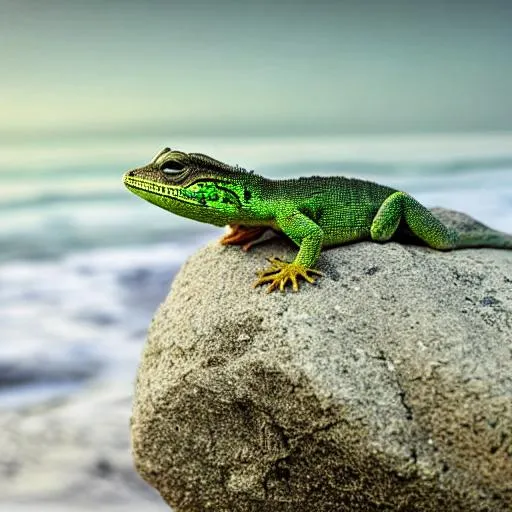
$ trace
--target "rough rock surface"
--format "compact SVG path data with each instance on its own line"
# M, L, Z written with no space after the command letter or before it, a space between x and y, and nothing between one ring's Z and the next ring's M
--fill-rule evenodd
M181 270L151 326L138 377L132 421L132 443L137 470L178 511L445 511L512 511L512 251L473 249L443 253L412 245L360 243L323 252L318 267L327 274L315 286L303 284L300 294L268 294L249 285L272 254L288 260L296 250L285 242L264 243L246 255L237 248L213 244L195 254ZM454 223L472 223L460 214L436 211L439 216Z

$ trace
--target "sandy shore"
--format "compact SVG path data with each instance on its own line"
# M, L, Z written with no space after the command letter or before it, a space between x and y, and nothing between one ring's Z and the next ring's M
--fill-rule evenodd
M0 510L15 512L49 511L56 512L143 510L149 512L170 510L156 492L140 479L133 468L129 437L129 420L131 405L130 386L125 383L114 384L110 382L84 391L66 401L20 410L0 411Z

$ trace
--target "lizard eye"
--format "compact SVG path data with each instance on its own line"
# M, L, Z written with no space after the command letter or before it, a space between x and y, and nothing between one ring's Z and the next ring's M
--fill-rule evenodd
M168 160L161 165L160 169L166 174L174 175L179 173L174 172L176 171L180 171L184 169L185 165L175 160Z

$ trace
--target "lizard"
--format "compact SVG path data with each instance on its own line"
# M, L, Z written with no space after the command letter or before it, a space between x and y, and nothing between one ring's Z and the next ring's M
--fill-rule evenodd
M147 165L125 172L123 180L126 187L140 197L174 214L218 226L230 226L231 230L220 242L225 245L241 245L246 251L269 230L284 234L300 248L292 262L269 258L270 266L258 272L254 287L268 284L267 291L284 290L290 283L293 291L299 291L299 279L312 283L322 274L315 266L323 248L364 240L386 242L404 228L420 242L434 249L447 250L474 247L488 247L512 249L512 235L497 231L482 225L483 230L462 232L448 227L435 217L433 213L410 195L390 187L363 180L338 176L317 176L278 180L269 179L235 165L229 165L204 154L186 152L164 148Z

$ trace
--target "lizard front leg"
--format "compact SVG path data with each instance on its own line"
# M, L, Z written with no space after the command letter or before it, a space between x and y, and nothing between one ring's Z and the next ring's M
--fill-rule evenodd
M313 221L299 211L294 211L276 218L277 225L293 242L299 246L299 251L293 262L286 262L276 258L269 259L272 266L258 273L259 279L254 283L254 287L268 283L267 293L279 288L282 292L289 281L292 285L293 291L299 291L298 278L301 277L312 284L315 279L311 274L323 275L313 268L320 255L324 235L322 229Z

